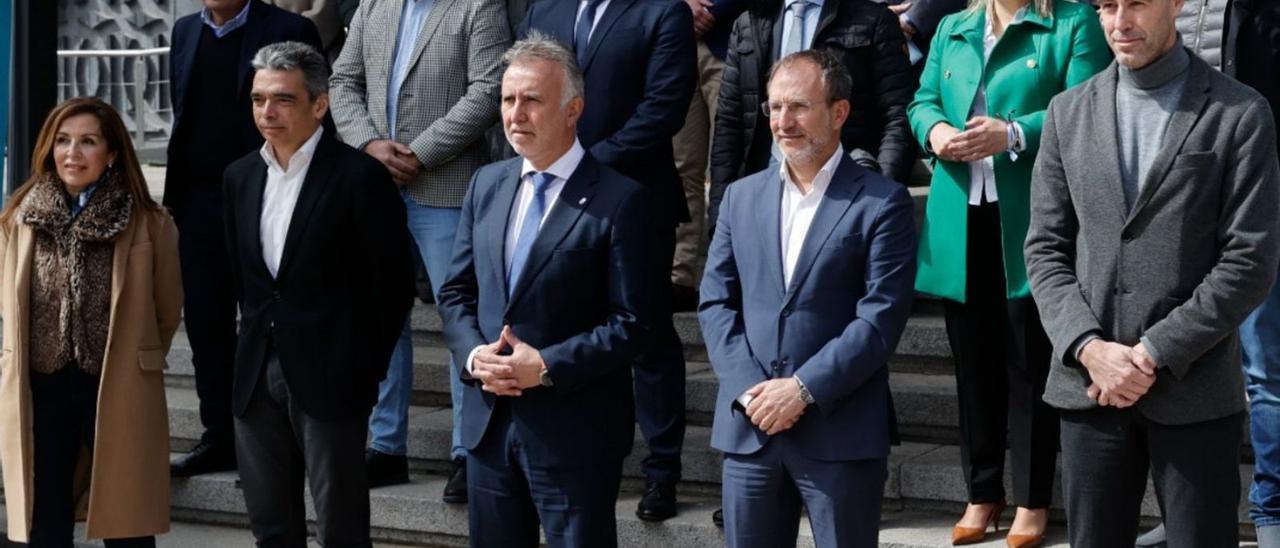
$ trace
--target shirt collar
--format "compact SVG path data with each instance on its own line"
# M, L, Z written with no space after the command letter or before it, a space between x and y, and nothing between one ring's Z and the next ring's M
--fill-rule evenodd
M71 215L74 218L87 206L92 196L96 191L98 184L94 183L80 192L79 195L73 198L70 203Z
M550 173L559 179L567 180L571 176L585 156L585 150L576 138L570 149L558 159L549 166L544 172ZM522 178L527 175L537 172L529 160L525 159L522 164L521 173Z
M984 36L987 39L995 39L993 28L994 12L994 2L988 7L985 19ZM1027 16L1031 7L1030 2L1014 12L1010 22L1005 25L1006 30L1011 26L1023 22Z
M209 8L205 7L200 12L203 23L212 29L216 37L220 38L226 35L242 26L246 23L250 7L258 0L248 0L238 14L220 26L214 22Z
M816 8L820 10L824 4L826 0L803 0L812 5L806 10L806 15ZM802 0L785 0L783 9L784 13L789 9L791 5Z
M836 150L815 176L812 185L810 193L804 196L824 194L844 154L842 145L838 145ZM785 160L779 163L780 176L786 188L799 192L799 188L792 179L788 169L787 169Z
M313 134L294 154L290 159L288 170L282 169L277 160L270 143L265 141L260 151L260 155L269 168L284 173L296 173L301 166L309 164L324 130L323 126L319 126Z

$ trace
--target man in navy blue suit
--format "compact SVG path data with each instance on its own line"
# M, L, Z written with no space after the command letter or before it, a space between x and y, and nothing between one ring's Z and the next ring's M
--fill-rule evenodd
M506 52L507 69L502 79L501 114L505 134L519 157L482 167L473 178L463 205L450 273L440 290L439 304L446 339L463 383L462 441L467 450L470 535L472 547L537 547L542 524L549 547L616 547L615 507L624 456L630 452L634 431L631 365L646 343L650 262L648 192L639 184L597 161L581 144L574 131L584 106L582 76L570 49L536 32Z
M200 443L188 454L171 464L172 475L179 477L235 468L231 404L233 362L237 338L236 300L231 265L224 242L222 187L224 169L232 162L262 147L264 141L253 120L250 97L253 75L250 59L264 46L285 41L301 41L323 51L319 34L311 20L258 0L203 0L203 10L176 20L172 33L170 54L171 100L175 117L167 152L167 166L163 204L171 210L180 232L179 248L185 297L184 320L191 347L203 433ZM332 122L325 122L332 135Z
M649 213L654 231L649 237L655 255L648 265L654 288L649 297L652 304L651 345L635 366L635 393L639 426L650 451L642 466L648 488L636 511L641 520L664 520L676 514L675 486L681 475L680 455L685 431L685 367L681 343L672 323L671 266L674 258L676 225L690 218L681 178L675 166L671 140L684 124L689 103L697 84L697 52L691 10L683 0L543 0L532 3L518 33L519 38L536 29L572 47L584 74L586 108L578 122L578 138L597 161L652 189L656 208Z
M723 487L725 533L729 547L795 546L801 508L807 510L818 547L876 547L881 502L887 459L896 432L886 364L907 322L913 297L916 243L912 201L905 187L858 165L843 152L839 132L849 113L850 75L839 59L819 50L806 50L786 56L771 70L766 107L773 134L785 159L781 166L756 173L728 187L710 249L701 292L700 319L711 362L720 381L711 444L725 453Z

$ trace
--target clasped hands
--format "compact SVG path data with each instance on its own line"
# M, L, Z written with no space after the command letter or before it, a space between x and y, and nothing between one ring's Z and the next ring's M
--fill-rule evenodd
M1132 347L1099 339L1092 339L1080 350L1079 360L1089 373L1092 383L1087 389L1088 396L1102 406L1110 406L1124 408L1134 405L1150 388L1155 382L1157 365L1142 343Z
M807 406L800 397L800 386L794 378L779 378L761 382L744 392L752 398L744 411L754 425L770 436L780 433L794 426L806 410Z
M479 347L472 358L471 376L481 382L483 390L501 396L520 396L524 390L541 385L541 371L546 367L539 351L516 337L509 326L504 326L498 341Z
M976 161L1008 150L1009 146L1008 126L1005 121L987 116L978 116L969 120L962 131L944 122L936 124L929 132L929 143L935 156L947 161L964 162Z
M407 145L388 139L376 139L365 144L364 151L384 165L390 173L396 185L402 186L410 182L422 167L417 157Z

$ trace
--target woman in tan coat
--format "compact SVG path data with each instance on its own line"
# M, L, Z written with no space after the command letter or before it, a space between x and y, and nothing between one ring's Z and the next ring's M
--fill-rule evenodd
M0 216L0 312L3 316L3 346L0 352L0 451L9 538L35 547L71 547L75 517L87 509L87 538L104 538L107 548L155 546L154 536L169 529L168 423L163 377L166 354L180 319L182 298L175 224L150 196L125 127L112 107L95 98L78 98L62 103L51 112L38 136L31 177L13 195Z

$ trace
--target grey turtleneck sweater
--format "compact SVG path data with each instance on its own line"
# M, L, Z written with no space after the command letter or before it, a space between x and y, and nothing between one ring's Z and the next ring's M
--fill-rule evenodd
M1149 168L1165 143L1165 132L1182 95L1186 83L1190 59L1186 49L1179 45L1145 67L1133 70L1120 66L1116 91L1117 142L1119 147L1122 182L1127 208L1131 209L1145 183Z

